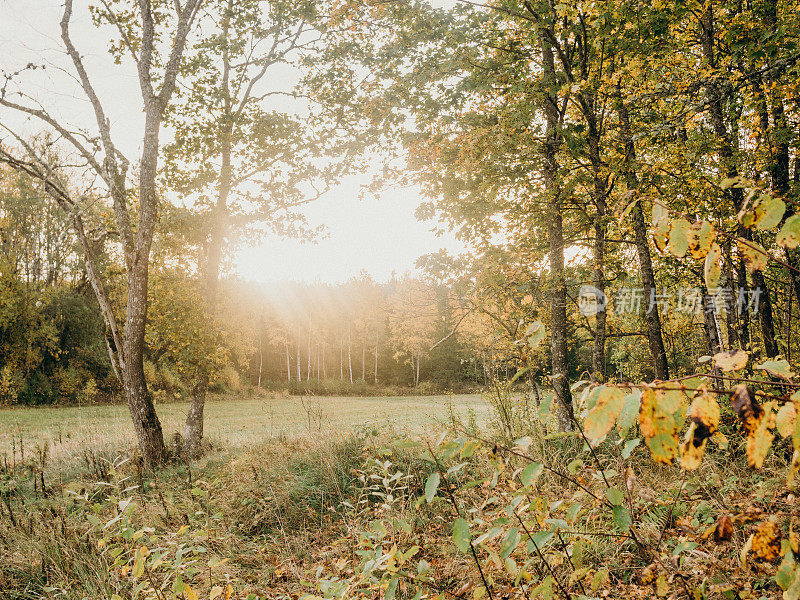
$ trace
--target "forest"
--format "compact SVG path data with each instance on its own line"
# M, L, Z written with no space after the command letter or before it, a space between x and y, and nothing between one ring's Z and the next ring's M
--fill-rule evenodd
M800 465L800 128L800 4L793 0L617 0L564 3L554 0L68 0L43 10L12 0L13 12L43 27L46 51L21 36L15 52L0 52L0 598L445 600L644 598L735 599L800 598L797 488ZM313 220L313 206L339 197L346 220L359 221L336 191L356 177L360 209L398 189L414 199L409 208L434 237L456 240L381 279L364 268L357 277L258 281L242 275L237 256L268 236L323 245L328 224ZM383 236L409 226L387 220ZM276 258L262 252L265 272Z

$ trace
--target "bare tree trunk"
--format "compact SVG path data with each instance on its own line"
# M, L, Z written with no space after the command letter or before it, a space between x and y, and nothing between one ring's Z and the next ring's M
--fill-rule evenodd
M259 364L258 383L257 387L261 390L261 384L263 364L263 350L262 333L263 332L259 331Z
M302 382L301 369L301 356L300 352L301 334L301 330L298 326L297 345L297 380L300 384Z
M710 353L715 354L722 350L721 338L717 321L714 310L714 299L709 293L704 284L701 288L702 305L704 324L704 329L706 336Z
M379 339L379 335L377 331L376 332L375 357L375 367L374 371L375 379L375 385L378 385L378 357Z
M323 379L327 379L327 373L325 359L325 344L323 341L322 348L322 361Z
M366 382L365 370L366 348L366 339L362 337L362 380Z
M348 325L348 361L349 373L350 383L353 384L353 371L352 367L351 348L352 345L351 340L351 328L349 323Z
M307 375L306 380L308 383L311 379L312 363L311 330L311 327L309 323L308 341L307 348Z
M291 383L291 372L290 357L288 340L285 344L286 359L287 367L287 381Z

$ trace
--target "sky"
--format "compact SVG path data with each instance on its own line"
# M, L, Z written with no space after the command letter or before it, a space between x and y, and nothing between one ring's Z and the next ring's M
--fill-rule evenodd
M421 201L418 188L387 189L360 199L360 187L369 183L370 175L349 177L321 199L306 205L304 212L311 227L325 226L325 234L312 243L267 234L251 247L240 247L234 253L234 269L242 278L262 282L281 280L336 282L344 281L365 271L379 281L386 281L394 273L414 272L416 258L443 248L457 253L463 247L451 233L438 237L433 231L435 223L417 221L413 213ZM70 76L66 57L61 49L59 24L63 3L57 0L0 0L0 72L14 72L29 63L48 64L47 69L34 71L26 80L37 99L51 112L73 123L92 126L92 111ZM115 66L107 54L105 34L93 28L89 21L86 0L76 0L71 30L73 39L84 58L90 75L112 122L112 132L118 145L128 157L136 157L140 150L142 119L138 81L132 65ZM0 121L34 134L39 127L0 107Z

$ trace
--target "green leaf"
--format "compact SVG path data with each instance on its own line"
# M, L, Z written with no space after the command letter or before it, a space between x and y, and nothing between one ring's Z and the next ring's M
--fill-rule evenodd
M780 222L786 210L786 204L779 198L764 194L755 209L755 221L754 223L759 230L767 230L777 226Z
M434 471L428 478L425 485L425 498L427 503L431 503L436 494L440 481L440 475L438 471Z
M397 590L399 579L396 577L389 581L389 582L384 595L384 600L393 600L395 596Z
M567 465L567 469L570 474L575 475L578 471L580 469L584 466L584 461L580 459L574 459Z
M626 441L622 451L622 455L623 459L628 459L635 448L639 445L641 440L638 438Z
M457 548L463 553L467 553L470 548L470 535L469 526L465 519L459 517L454 523L453 528L453 541Z
M672 255L678 258L684 257L689 247L688 235L690 228L690 224L686 219L681 217L672 221L668 236L669 242L667 248Z
M539 415L543 418L547 418L550 414L551 410L551 406L554 395L550 394L543 394L542 402L539 408Z
M501 544L500 551L500 557L504 560L510 556L520 541L520 536L518 528L514 526L514 528L509 529Z
M795 574L795 562L793 552L789 549L784 556L776 575L776 582L782 590L786 590L789 588L794 580Z
M612 505L621 505L624 500L624 494L619 490L615 488L606 488L606 497Z
M430 564L424 559L420 559L420 560L417 566L417 572L419 576L426 574L430 569Z
M792 249L797 248L800 243L800 215L795 215L788 218L780 230L776 237L776 243L783 248Z
M535 552L535 547L538 547L541 551L547 543L554 537L554 532L550 531L545 531L541 532L538 532L531 535L528 545L528 549L529 553Z
M526 329L524 334L528 344L533 350L545 339L546 335L545 326L538 320L529 324Z
M520 480L524 486L529 486L534 484L543 471L544 469L543 464L536 462L532 462L525 467L520 474Z
M612 519L617 526L622 532L626 532L629 530L632 523L631 517L628 509L620 505L615 505L613 508Z
M578 514L582 507L582 503L577 503L570 505L566 512L566 521L571 522L575 520Z
M624 435L633 425L638 415L641 401L641 394L637 389L624 396L622 409L617 420L617 426L619 431Z
M767 360L755 367L766 371L772 375L785 379L792 379L794 376L787 361L783 359L775 360Z

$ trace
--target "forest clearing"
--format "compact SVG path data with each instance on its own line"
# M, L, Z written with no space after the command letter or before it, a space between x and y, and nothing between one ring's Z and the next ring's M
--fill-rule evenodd
M0 4L0 600L577 600L658 598L665 600L800 600L800 0L58 0L6 0Z
M303 397L264 393L249 395L232 395L210 398L207 407L209 423L206 433L213 447L239 451L266 443L270 438L291 437L307 434L324 435L333 431L351 431L359 427L391 430L401 434L419 434L426 426L435 427L447 423L452 412L457 418L467 419L469 410L474 413L476 421L483 423L487 418L488 406L478 395L370 397ZM24 461L24 453L32 454L47 445L50 465L54 462L62 469L75 461L79 462L84 449L100 452L135 446L135 438L127 423L130 417L124 405L85 406L0 409L0 456ZM189 405L185 401L159 405L159 416L166 431L176 431L185 420Z

